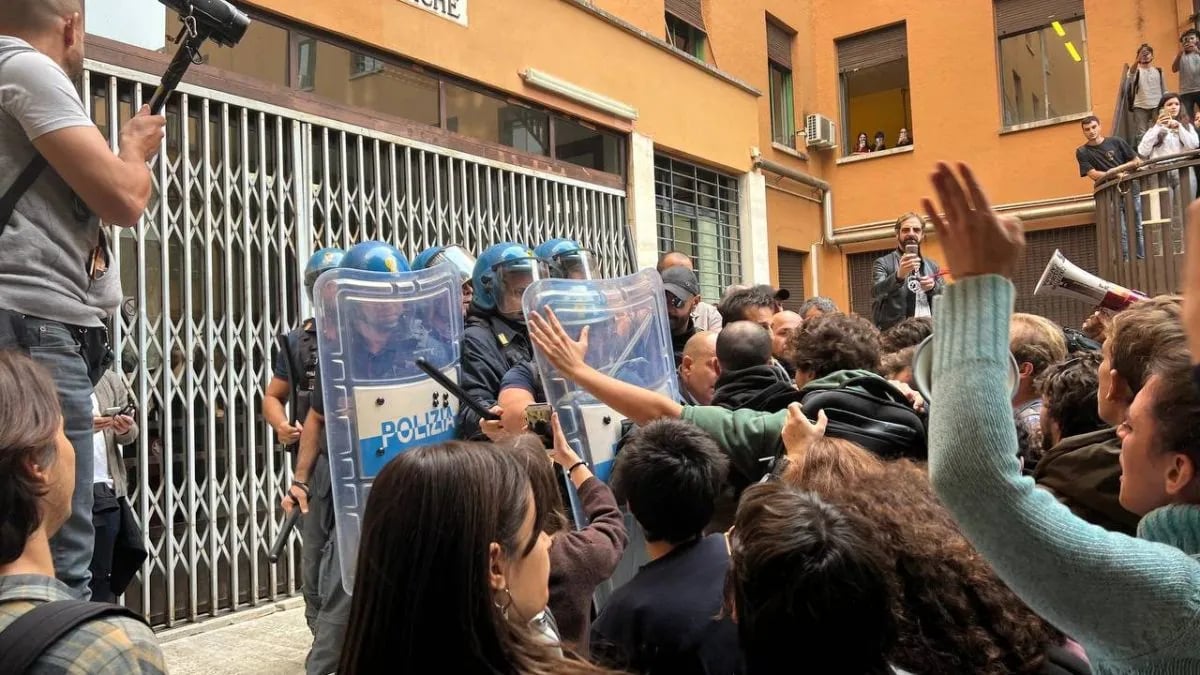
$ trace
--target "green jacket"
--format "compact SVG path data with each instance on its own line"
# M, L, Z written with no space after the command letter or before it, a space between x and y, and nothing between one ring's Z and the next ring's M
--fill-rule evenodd
M767 461L783 453L781 434L787 415L786 409L772 413L749 410L732 410L715 406L688 406L684 405L681 418L694 424L710 434L729 457L731 466L729 481L737 493L763 476L767 468ZM877 374L864 370L845 370L810 382L798 392L797 399L812 390L839 388L845 382L854 378L866 376L880 378Z

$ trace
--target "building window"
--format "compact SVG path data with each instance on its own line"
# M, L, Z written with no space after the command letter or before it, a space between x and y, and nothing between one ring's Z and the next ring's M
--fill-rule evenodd
M773 142L792 148L796 148L796 133L791 55L794 35L790 30L775 22L767 20L767 35L770 103Z
M298 77L297 85L300 89L311 92L315 88L317 48L315 39L306 37L298 39L297 46Z
M351 77L366 75L376 73L383 71L383 62L379 59L365 54L357 53L353 53L351 63Z
M901 129L908 129L912 137L918 136L920 132L912 127L907 50L906 25L900 23L836 41L843 104L842 108L843 136L847 156L876 150L875 137L882 132L884 149L895 147ZM859 148L856 142L860 135L868 137L865 151Z
M548 113L519 105L502 98L447 82L445 86L446 108L446 129L481 140L500 144L534 154L549 155L549 118Z
M701 0L665 0L665 17L667 40L674 47L702 61L706 60L706 32L701 9Z
M676 250L692 256L704 298L716 302L728 285L740 282L742 276L740 239L738 182L736 178L702 167L657 154L655 161L655 186L659 247L661 251Z
M625 175L624 143L621 136L572 120L561 118L554 118L553 123L555 157L560 160L588 168L620 175Z
M1082 0L995 0L994 4L1001 83L1003 126L1010 127L1085 112L1091 109L1088 87L1086 35Z
M206 63L218 69L255 78L280 87L303 90L343 106L438 127L484 141L623 177L626 173L626 137L619 132L602 129L480 86L463 84L451 77L331 35L316 35L289 28L268 15L253 14L247 38L232 48L210 49L205 52ZM178 34L182 27L176 12L166 12L167 34ZM174 45L169 43L163 51L174 53Z

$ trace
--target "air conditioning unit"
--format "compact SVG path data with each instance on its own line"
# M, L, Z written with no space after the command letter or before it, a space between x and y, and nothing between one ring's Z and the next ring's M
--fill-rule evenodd
M806 120L806 126L805 131L807 148L837 148L836 131L836 125L831 119L819 114L808 114Z

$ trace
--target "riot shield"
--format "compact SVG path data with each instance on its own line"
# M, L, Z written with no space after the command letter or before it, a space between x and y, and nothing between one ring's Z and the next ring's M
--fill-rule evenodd
M661 278L651 269L620 278L588 280L542 279L530 285L522 298L525 315L551 308L569 335L576 340L585 326L589 327L589 348L584 360L593 367L617 379L678 399L678 385ZM616 444L620 440L623 417L565 378L535 349L535 356L549 402L558 414L565 436L580 456L589 462L595 475L606 483L611 473Z
M586 280L544 279L531 284L522 298L525 315L551 308L571 338L576 340L585 326L589 328L589 346L584 359L589 365L617 379L679 400L678 384L663 286L659 275L652 268L622 278ZM547 402L555 409L566 438L578 455L589 463L596 477L607 483L611 475L617 446L627 426L623 417L557 372L535 347L535 357L543 382ZM628 581L646 561L644 538L635 520L627 512L624 519L630 537L622 560L610 581L597 588L597 607L602 606L615 588ZM581 528L588 523L576 491L567 476L566 480L574 523Z
M463 329L460 275L452 265L443 264L422 271L381 273L347 269L333 269L321 275L315 286L318 347L337 542L344 586L352 593L362 518L373 479L389 460L411 448L454 439L457 400L416 366L416 359L423 358L453 381L459 382L460 343Z

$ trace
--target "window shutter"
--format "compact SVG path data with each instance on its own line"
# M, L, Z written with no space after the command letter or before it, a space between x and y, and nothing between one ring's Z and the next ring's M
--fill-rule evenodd
M788 290L790 293L789 300L782 302L786 310L797 311L806 298L804 279L804 266L806 255L800 252L778 249L778 277L779 281L778 288Z
M793 33L784 27L772 21L767 21L767 47L769 60L790 70L792 66L791 52L792 48Z
M1027 32L1048 25L1053 21L1064 22L1084 17L1084 0L995 0L994 5L997 38Z
M839 72L844 73L899 60L907 57L906 25L901 23L843 39L837 41Z
M665 0L665 11L685 22L702 31L705 31L704 23L701 8L701 4L702 0Z

